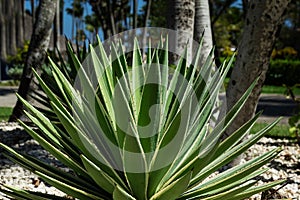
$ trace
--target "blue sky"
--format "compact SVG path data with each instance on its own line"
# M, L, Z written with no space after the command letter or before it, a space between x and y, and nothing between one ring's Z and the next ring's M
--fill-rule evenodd
M64 12L64 31L63 31L65 35L69 38L71 38L72 34L72 16L67 14L68 13ZM88 2L85 7L84 5L84 15L87 15L92 13L90 6L89 7ZM66 10L66 8L70 8L72 7L71 3L72 5L73 0L66 0L64 1L65 5L64 6L64 10ZM25 9L31 10L30 1L25 1ZM139 3L139 10L144 3L144 1L143 0L139 0L138 5ZM37 6L38 4L34 5Z
M71 38L72 34L72 16L67 14L66 11L64 14L64 34L69 38ZM92 13L91 9L88 3L86 3L86 4L84 7L84 15L87 15ZM66 10L66 8L70 8L72 7L71 3L72 5L73 0L65 0L64 3L65 3L64 8L64 10ZM30 3L30 1L25 1L25 8L31 10ZM141 7L142 6L146 3L142 0L138 0L139 7L139 11ZM241 6L241 0L237 0L234 4L233 2L233 6ZM36 2L36 6L38 5ZM88 33L87 34L88 36Z

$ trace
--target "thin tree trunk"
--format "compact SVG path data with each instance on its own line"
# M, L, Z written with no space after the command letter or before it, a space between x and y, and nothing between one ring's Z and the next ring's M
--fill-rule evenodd
M7 23L9 20L8 27L8 54L13 55L15 55L17 51L16 38L16 16L15 1L13 0L9 0L8 6L8 10L9 14L8 13L8 18Z
M27 40L26 39L26 37L25 34L26 36L25 32L26 28L25 30L25 14L26 16L25 9L25 0L22 0L22 21L23 35L23 41Z
M279 28L283 22L283 17L290 0L280 0L276 1L270 0L261 1L251 0L248 9L245 21L241 42L238 47L238 52L234 68L233 69L228 87L226 93L228 110L232 107L257 77L260 76L258 82L251 95L242 109L231 125L226 131L226 136L230 135L233 131L237 130L240 126L253 117L256 109L259 97L269 64L271 54L274 43L276 39ZM242 157L240 157L230 164L234 166L240 163Z
M23 5L21 5L25 2L22 0L16 0L16 20L17 36L17 45L18 47L22 47L23 46L24 38L24 33L23 16Z
M205 64L206 59L210 52L213 47L213 42L211 25L210 14L209 4L208 0L195 0L195 16L194 35L194 39L198 42L200 41L202 34L203 36L203 46L201 52L202 56L200 62L199 61L199 66L203 66L204 62Z
M133 0L133 29L137 28L137 23L138 9L138 1L137 0Z
M151 6L152 1L151 0L147 0L146 9L144 18L144 22L143 37L143 44L142 48L143 50L146 46L147 42L147 28L146 28L148 25L148 21L150 16Z
M146 12L144 18L144 27L147 27L148 25L148 23L150 15L151 8L152 0L147 0L146 8Z
M112 9L110 1L107 1L107 3L109 14L109 20L108 20L110 24L109 27L110 25L110 30L111 32L109 36L114 35L116 34L116 30L114 16L114 11Z
M34 26L36 16L34 15L36 14L35 11L35 1L33 0L31 0L31 4L32 18L32 25Z
M60 0L55 0L57 1L56 4L57 5L54 19L53 37L54 38L53 43L54 49L57 48L60 52L60 46L59 35L60 19Z
M4 2L0 4L0 46L1 44L0 55L1 59L6 61L7 54L6 45L6 24L4 15L5 3L6 2Z
M36 23L34 24L34 28L29 47L28 53L23 72L20 85L18 90L18 94L22 97L27 100L34 105L34 100L31 96L33 95L33 91L37 89L37 86L34 80L32 71L32 67L39 71L40 67L44 61L49 43L52 30L52 26L56 9L56 5L57 1L49 0L40 0L40 4L38 10ZM22 120L25 119L23 113L24 107L21 102L18 100L9 121L14 121L19 118Z
M64 0L60 0L60 8L59 13L60 11L59 17L60 15L59 22L59 29L60 35L63 35L64 33L63 27L64 28L63 24L64 20L63 22L64 18Z

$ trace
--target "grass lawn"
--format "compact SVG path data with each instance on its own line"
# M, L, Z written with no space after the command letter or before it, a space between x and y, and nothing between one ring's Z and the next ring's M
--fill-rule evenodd
M0 121L6 121L8 120L10 115L11 115L13 108L7 107L0 107Z
M20 82L19 80L10 80L8 81L2 81L0 82L0 86L18 86Z
M286 90L286 88L282 86L274 86L264 85L262 89L262 93L269 94L284 94ZM293 90L294 94L296 95L300 95L300 88L298 87L294 89Z
M286 87L282 86L276 86L264 85L262 89L262 93L267 94L280 94L284 95L286 90ZM298 87L296 88L294 88L293 91L295 95L299 95L300 97L300 88ZM225 87L226 88L229 82L229 78L226 78L224 83Z
M296 137L291 135L289 131L289 126L287 125L281 124L277 124L267 135L267 136L277 138L295 139L296 139ZM251 134L255 134L256 133L268 125L267 123L256 123L253 127L250 132Z

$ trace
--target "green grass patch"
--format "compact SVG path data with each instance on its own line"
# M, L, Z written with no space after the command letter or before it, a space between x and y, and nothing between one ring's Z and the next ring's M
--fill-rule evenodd
M287 91L286 87L282 86L276 86L268 85L264 85L262 88L262 93L267 94L280 94L285 95L286 93L286 89ZM299 95L300 97L300 87L295 87L294 86L293 91L295 95ZM224 82L225 89L226 87L227 89L228 83L229 85L230 78L226 78Z
M2 81L0 82L0 86L17 86L21 83L20 82L19 80L11 80L7 81Z
M289 126L284 124L277 124L274 128L270 130L270 132L265 136L276 138L296 139L296 137L291 135L291 133L289 131ZM253 127L250 132L251 134L255 134L256 133L268 125L267 123L256 123Z
M13 110L13 108L9 107L0 107L0 121L8 121L9 118Z
M286 87L282 86L276 86L264 85L262 89L262 93L269 94L285 94L286 92ZM298 87L296 88L294 88L293 91L295 95L300 95L300 88Z

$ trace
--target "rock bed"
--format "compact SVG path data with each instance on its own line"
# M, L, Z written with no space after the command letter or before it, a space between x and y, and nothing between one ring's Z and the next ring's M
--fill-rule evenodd
M259 177L258 176L259 184L275 180L283 179L287 179L287 181L284 185L278 186L273 189L266 191L262 194L255 195L248 199L253 200L284 199L300 200L300 148L296 143L292 143L286 140L266 138L262 138L258 143L253 146L246 152L244 161L248 160L255 157L276 147L282 147L283 150L277 158L267 165L271 169ZM5 184L19 188L51 194L55 194L61 196L65 196L65 194L55 188L48 185L39 179L36 175L12 162L2 155L3 150L0 148L0 183ZM38 143L32 139L30 137L21 127L13 123L0 123L0 141L18 150L34 156L53 165L57 165L63 169L62 165L38 145ZM0 192L0 199L5 199L2 194Z

